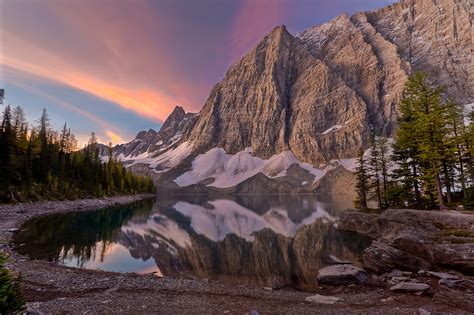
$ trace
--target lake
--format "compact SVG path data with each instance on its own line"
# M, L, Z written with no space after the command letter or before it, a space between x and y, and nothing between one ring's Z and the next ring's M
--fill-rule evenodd
M352 206L352 201L342 196L328 196L300 195L296 196L278 195L259 196L247 195L227 199L199 197L176 199L153 199L96 211L53 215L33 219L25 223L15 238L17 250L33 259L42 259L73 267L122 272L154 273L158 276L188 277L275 288L290 287L306 290L312 290L316 284L315 278L320 267L331 263L332 256L360 265L363 251L369 244L368 240L351 233L340 232L333 225L340 212Z

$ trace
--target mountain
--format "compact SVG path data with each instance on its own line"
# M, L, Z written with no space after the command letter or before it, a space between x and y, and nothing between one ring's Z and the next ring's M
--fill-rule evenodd
M168 118L167 118L158 132L152 129L145 131L140 131L135 138L135 139L128 143L119 145L114 147L114 153L123 159L126 158L133 158L142 155L147 154L152 157L157 155L182 139L186 135L187 135L193 126L197 118L197 114L191 113L186 113L182 107L176 106Z
M349 179L348 171L354 170L354 156L359 148L367 148L371 132L389 137L394 135L399 114L397 108L407 77L414 71L420 70L428 73L439 84L446 85L448 94L467 104L474 102L473 30L469 0L404 0L379 10L339 16L327 23L315 26L295 36L289 33L284 26L278 26L244 57L230 67L223 80L215 85L199 114L185 114L183 108L177 107L158 132L152 130L140 132L132 142L115 148L115 153L135 171L151 173L163 189L190 190L202 192L206 190L237 193L251 189L255 192L270 191L339 191Z

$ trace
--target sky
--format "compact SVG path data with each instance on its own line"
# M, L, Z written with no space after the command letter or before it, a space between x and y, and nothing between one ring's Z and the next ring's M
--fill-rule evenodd
M91 132L95 132L101 142L116 144L132 140L138 131L152 128L157 130L176 105L183 106L186 111L197 112L203 106L212 87L223 78L228 67L242 57L276 26L284 24L291 33L295 34L309 27L326 22L340 14L377 9L396 1L390 0L11 0L0 0L0 87L6 90L6 103L23 106L29 121L37 121L43 108L47 109L53 127L60 130L66 121L82 144L86 143Z

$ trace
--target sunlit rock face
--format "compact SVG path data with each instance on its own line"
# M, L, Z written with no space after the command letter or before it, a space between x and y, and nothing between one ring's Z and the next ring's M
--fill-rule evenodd
M226 188L265 182L269 189L278 191L309 192L316 190L316 183L343 160L354 158L358 149L368 147L371 131L378 135L391 137L395 133L399 116L398 106L407 77L415 71L424 71L438 84L446 86L447 95L465 104L474 102L473 31L470 0L402 0L397 3L375 11L358 13L351 16L343 14L326 23L312 27L294 36L283 26L278 26L240 60L232 65L221 82L215 85L199 114L185 114L181 108L175 109L160 131L141 132L131 143L115 148L116 154L135 171L151 173L158 183L167 182L161 186L174 188L193 186L193 191L203 191L203 187ZM259 164L278 159L282 155L295 159L288 165L281 164L277 172L269 173ZM292 164L310 172L313 177L296 182L288 170ZM199 161L217 153L223 158L214 160L219 167L209 170L210 165ZM225 155L231 156L232 166L224 163ZM312 169L300 166L306 162ZM327 179L325 185L333 185Z

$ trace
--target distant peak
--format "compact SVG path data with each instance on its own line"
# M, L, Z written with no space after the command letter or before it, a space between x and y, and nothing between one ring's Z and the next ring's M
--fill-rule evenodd
M184 114L186 113L183 107L178 105L176 106L175 107L170 115L172 115L176 113Z

